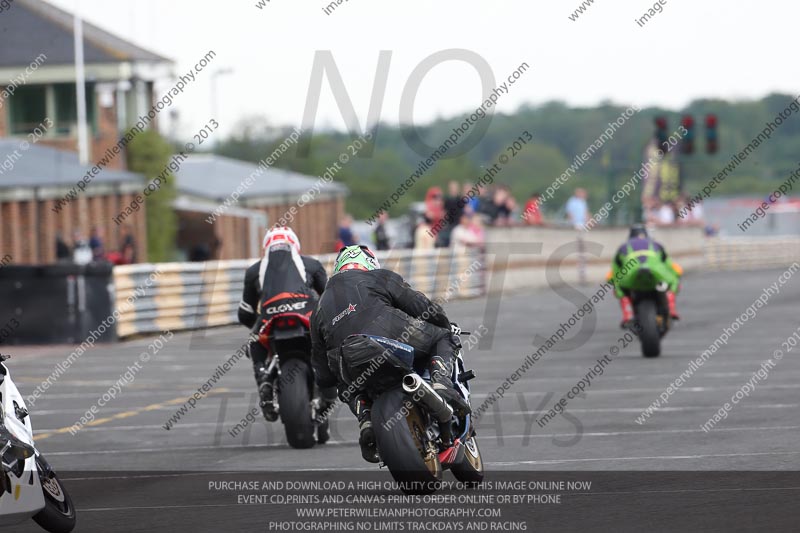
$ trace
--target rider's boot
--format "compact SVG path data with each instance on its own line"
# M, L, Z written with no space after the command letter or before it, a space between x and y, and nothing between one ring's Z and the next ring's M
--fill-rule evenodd
M257 383L260 401L259 403L264 417L268 422L273 422L277 420L279 416L274 404L274 379L268 375L266 366L262 365L258 365L254 367L256 383Z
M470 413L471 409L462 396L455 390L452 378L452 357L444 357L437 355L431 358L429 367L433 389L446 401L453 407L457 414L462 416Z
M632 321L634 317L632 301L629 296L623 296L620 300L621 309L622 313L622 320L620 326L623 329L629 326Z
M322 389L319 391L320 401L320 410L317 416L318 425L317 426L317 440L318 444L325 444L330 438L329 423L329 419L332 409L336 402L336 387L332 387L329 389Z
M330 439L329 422L326 418L324 421L320 423L317 427L317 444L324 444Z
M676 294L671 291L667 291L666 294L668 305L669 313L672 319L676 320L680 320L680 317L677 311L676 302Z
M350 403L350 408L353 413L358 419L360 433L359 440L362 456L367 462L376 463L380 462L374 430L371 421L371 403L365 394L358 394Z

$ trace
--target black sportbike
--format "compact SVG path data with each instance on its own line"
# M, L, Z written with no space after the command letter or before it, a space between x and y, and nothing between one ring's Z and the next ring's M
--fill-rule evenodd
M440 486L444 470L450 470L459 481L471 484L479 484L484 478L484 466L470 415L456 416L451 406L430 386L430 375L426 364L414 365L414 349L409 345L380 336L359 335L373 343L375 350L361 361L347 361L345 370L352 387L354 382L372 398L371 420L381 461L389 470L403 492L410 494L424 494L436 491ZM463 350L459 348L451 379L455 388L468 405L470 401L469 380L475 377L474 371L464 369Z

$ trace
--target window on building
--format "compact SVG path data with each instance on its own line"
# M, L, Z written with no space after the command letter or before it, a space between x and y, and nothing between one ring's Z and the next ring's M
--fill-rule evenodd
M8 99L10 126L10 130L11 134L25 134L33 131L40 123L44 121L47 115L46 94L47 86L23 86L17 88L14 94Z
M76 86L72 83L58 84L53 85L55 105L54 118L56 132L60 135L68 135L77 133L77 107ZM94 84L87 84L86 89L87 111L87 119L90 128L94 131L95 114L94 95Z
M71 83L48 85L32 85L19 87L8 102L9 109L10 129L12 135L23 135L31 132L49 117L53 122L55 126L48 131L49 135L64 136L71 136L76 135L77 125L77 101L75 84ZM94 84L87 83L86 89L87 97L87 119L92 132L96 132L94 96Z

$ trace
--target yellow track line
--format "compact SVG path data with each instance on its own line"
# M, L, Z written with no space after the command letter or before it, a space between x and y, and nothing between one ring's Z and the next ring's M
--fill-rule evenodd
M85 427L98 426L112 421L131 417L145 412L159 409L166 406L182 404L186 402L187 398L186 396L150 405L138 409L122 412L108 417L96 419L82 426ZM54 435L66 433L70 431L74 426L60 428L40 435L34 435L34 440L36 441L48 438ZM228 388L220 388L209 392L206 396L223 393L230 392Z

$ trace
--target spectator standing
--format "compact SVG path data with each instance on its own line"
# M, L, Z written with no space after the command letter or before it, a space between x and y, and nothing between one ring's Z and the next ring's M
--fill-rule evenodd
M483 216L476 215L471 218L469 228L472 233L474 238L470 246L471 248L480 249L485 249L486 235Z
M75 231L73 235L73 262L79 265L84 265L92 262L93 256L92 250L87 242L79 232Z
M468 194L472 191L472 186L468 183L464 183L462 191L462 196L468 199L464 209L469 212L474 213L479 213L481 208L481 199L485 192L485 187L480 183L477 184L477 193L472 195Z
M126 224L121 227L120 240L120 244L121 264L133 264L137 262L136 244L129 225Z
M96 226L91 228L89 243L89 247L92 252L92 260L98 262L106 259L105 249L104 247L102 230Z
M458 225L453 229L451 237L451 247L455 253L460 254L465 252L468 248L480 245L480 236L479 232L473 223L473 220L481 215L474 215L470 213L465 213L461 218Z
M584 188L576 188L573 195L568 201L566 205L566 216L571 224L578 232L576 240L577 241L578 253L577 262L579 283L584 286L587 282L586 259L583 237L583 230L589 217L587 199L588 194Z
M436 240L431 230L433 226L429 217L426 215L416 227L414 237L414 249L434 249L435 247Z
M518 207L517 201L509 191L508 196L505 203L505 210L508 214L506 215L505 225L514 225L516 220L519 216Z
M211 259L211 254L209 245L206 243L199 243L191 247L189 257L189 261L194 262L203 262L207 261Z
M650 197L642 198L643 219L647 225L657 225L661 206L661 202L656 198Z
M566 208L566 215L571 225L576 229L583 229L588 219L588 214L587 193L585 189L581 188L576 188L572 197L567 201Z
M388 219L388 215L385 211L380 213L374 233L375 246L377 250L390 250L390 243L386 228L386 223Z
M695 200L690 209L689 206L690 198L686 193L682 193L679 198L678 211L683 212L683 216L679 218L678 223L695 226L705 227L703 205L702 200L700 201Z
M675 205L671 202L664 202L658 210L656 215L657 219L657 225L662 226L669 226L675 224Z
M448 185L448 194L444 200L444 224L437 235L437 246L442 247L448 247L450 244L451 236L454 226L458 224L464 211L464 207L460 193L461 188L457 181L451 180Z
M69 247L64 240L61 232L57 232L55 237L56 241L56 258L58 262L70 262L72 259L72 255Z
M543 221L539 205L541 201L541 194L535 191L526 202L523 217L526 225L530 225L539 226L543 225Z
M482 211L488 216L490 225L501 226L508 226L511 209L515 207L515 203L509 201L511 198L509 190L506 186L499 186L494 190L491 201L484 204Z
M341 219L338 232L339 244L340 244L339 248L358 244L358 237L352 230L353 217L346 213Z
M444 204L442 191L440 187L430 187L426 194L425 207L426 216L430 225L433 227L438 227L444 216Z

